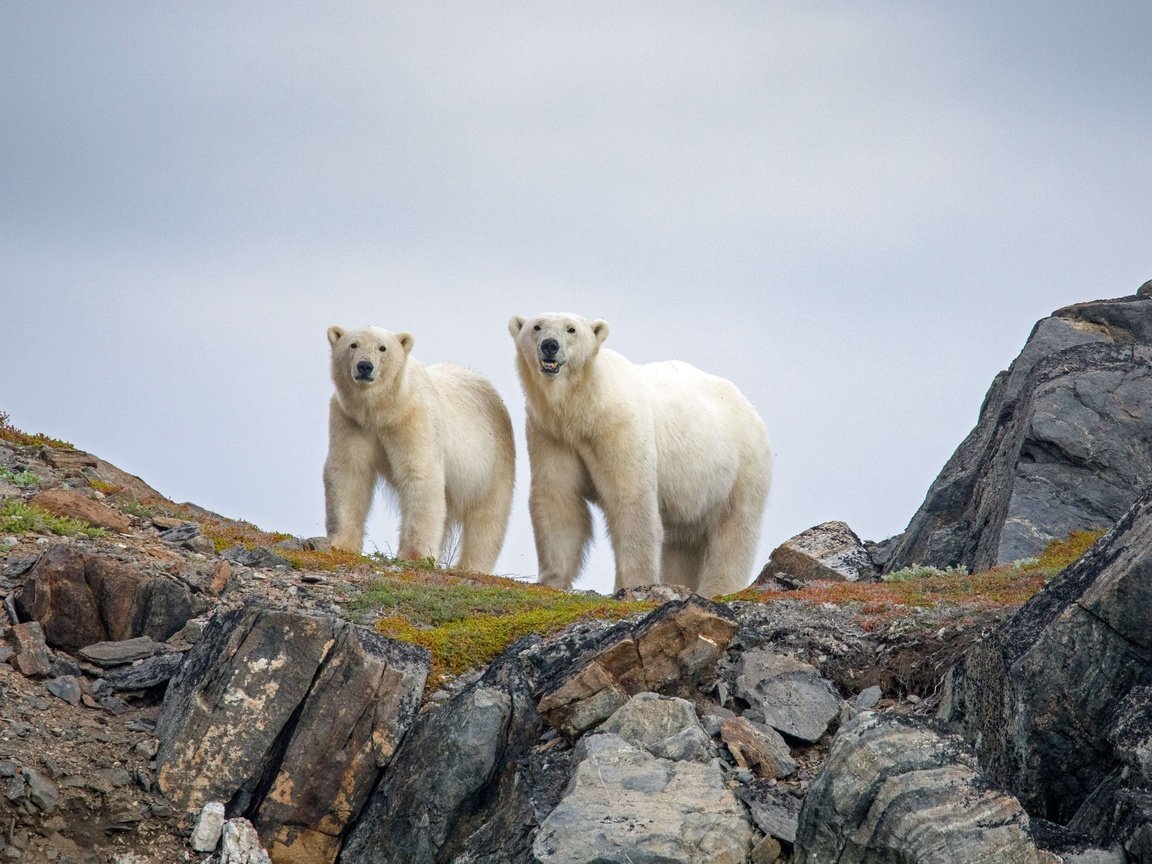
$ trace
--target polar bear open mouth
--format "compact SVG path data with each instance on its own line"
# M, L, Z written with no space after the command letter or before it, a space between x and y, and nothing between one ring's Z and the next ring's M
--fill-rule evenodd
M547 375L555 375L559 373L560 369L564 364L564 361L542 359L539 361L540 365L540 371Z

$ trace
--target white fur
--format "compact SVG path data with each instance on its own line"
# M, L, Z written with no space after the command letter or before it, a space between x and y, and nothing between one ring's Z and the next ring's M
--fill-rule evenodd
M372 328L350 332L334 326L328 330L335 392L330 403L330 442L324 470L328 537L334 547L361 552L365 522L377 477L382 477L398 498L401 517L398 557L409 561L442 556L454 525L461 526L459 568L490 573L503 543L512 500L515 455L511 421L502 400L486 378L453 363L424 366L410 356L413 336ZM370 363L371 373L357 380L359 363Z
M617 589L659 582L685 585L704 596L735 592L748 584L772 471L772 456L765 426L753 407L731 382L675 361L637 365L603 345L609 325L569 314L545 314L534 318L512 317L508 327L517 345L517 365L527 402L527 440L531 470L530 509L538 553L540 581L569 589L579 572L591 533L590 501L603 509L615 553ZM544 372L542 346L548 339L556 340L558 372Z

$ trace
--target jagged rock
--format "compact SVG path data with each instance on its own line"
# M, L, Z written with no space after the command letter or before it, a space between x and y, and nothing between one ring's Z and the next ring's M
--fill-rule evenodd
M29 801L47 815L53 813L59 804L59 793L56 786L39 772L29 767L23 767L22 772L23 778L27 785L26 793Z
M146 636L140 636L132 639L100 642L82 647L78 651L80 656L93 663L106 668L124 665L150 657L160 652L169 650L166 645L156 642Z
M822 678L814 667L788 656L761 649L744 652L739 663L736 694L752 706L749 715L784 734L805 742L813 743L827 732L831 723L840 714L842 701L828 681Z
M675 761L709 762L714 755L710 737L701 726L691 703L683 699L644 692L633 697L607 719L601 727L604 731L616 734L633 745L641 748L658 757Z
M266 548L260 547L250 550L242 546L234 546L220 553L222 558L242 566L262 568L291 568L291 562Z
M739 717L734 717L723 720L720 731L721 738L729 749L737 765L742 768L750 768L760 778L774 779L788 776L796 770L796 764L785 741L773 728Z
M203 806L189 841L193 850L199 852L213 852L219 844L225 821L225 807L223 802L217 801L208 801Z
M230 813L252 817L270 839L278 859L310 862L333 861L342 832L356 815L415 714L430 660L424 650L386 639L330 616L296 614L250 606L214 617L168 688L155 733L162 743L157 758L157 783L175 806L191 813L205 800L224 800Z
M311 687L270 788L252 820L268 840L271 854L278 860L306 863L334 861L345 829L358 816L383 768L390 763L402 738L416 715L428 669L428 654L411 646L386 640L360 628L341 623L337 628L336 640Z
M72 705L80 705L82 692L78 679L72 675L63 675L49 681L46 686L49 692Z
M272 864L272 860L261 844L260 839L253 825L243 818L234 818L224 823L221 836L220 864Z
M177 674L184 660L184 654L175 651L153 655L129 666L114 669L105 674L99 688L93 686L94 693L144 690L168 681Z
M38 493L31 498L29 503L58 516L81 520L97 527L120 533L128 533L133 525L130 518L120 511L73 490L53 489Z
M1052 539L1062 539L1072 530L1108 528L1120 517L1152 479L1152 413L1145 409L1152 401L1152 308L1147 297L1132 297L1067 306L1039 322L1010 369L997 375L981 408L978 423L943 469L890 555L885 572L917 564L944 567L963 564L973 571L1038 554Z
M1016 799L987 787L974 766L975 760L958 739L941 736L931 731L867 712L846 724L835 737L827 760L803 801L796 838L796 864L816 864L828 861L857 861L872 864L984 864L1058 864L1059 858L1037 849L1029 834L1029 819Z
M1029 812L1082 834L1097 845L1108 846L1117 841L1140 844L1152 831L1152 633L1148 612L1152 604L1152 493L1144 495L1104 538L1024 606L1001 629L977 643L951 675L941 712L961 726L991 780L1014 792Z
M878 686L874 685L866 688L857 694L852 704L857 711L867 710L876 706L879 702L883 694L882 689Z
M48 652L42 627L37 621L14 625L10 631L16 643L15 665L27 677L46 677L52 674L52 659Z
M57 544L40 556L28 571L22 586L15 594L15 607L22 620L35 620L42 624L48 645L73 652L84 646L103 641L120 641L142 635L162 642L181 629L187 620L205 611L207 605L202 598L195 597L184 583L166 575L147 575L133 570L115 559L96 554L87 555L66 544Z
M781 840L794 845L802 802L799 798L782 788L762 781L740 786L736 791L737 796L747 805L754 824L767 836Z
M409 745L384 780L351 835L339 861L343 864L362 862L433 862L446 844L462 809L489 784L498 768L513 710L513 695L502 687L476 686L431 715L413 731Z
M879 575L879 571L861 540L845 522L831 521L813 527L789 539L775 549L754 584L759 585L772 584L782 575L791 583L804 583L817 580L854 581L872 581Z
M577 671L565 670L555 683L545 689L537 707L550 724L567 735L574 737L600 723L636 694L645 691L661 692L668 688L697 678L709 670L723 654L737 627L731 612L725 607L695 596L687 600L667 603L633 627L618 628L609 642L601 645L579 662Z
M734 794L726 787L718 765L661 760L610 733L598 733L582 738L574 750L575 771L563 799L543 822L532 849L540 864L595 864L655 862L709 862L713 864L744 864L752 846L753 830Z

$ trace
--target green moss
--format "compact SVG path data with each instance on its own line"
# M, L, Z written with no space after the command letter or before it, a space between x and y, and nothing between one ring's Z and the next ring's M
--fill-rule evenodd
M41 508L15 500L9 500L0 505L0 532L9 533L50 533L62 536L70 536L81 535L96 538L105 536L105 531L86 522L68 517L57 516Z
M8 482L19 487L28 487L36 485L40 482L39 476L30 471L13 472L7 468L0 467L0 479Z
M429 677L429 686L435 686L443 675L458 675L475 666L489 663L516 640L530 634L548 635L579 621L595 619L620 619L655 608L653 603L619 601L592 595L572 595L546 589L539 592L528 590L539 586L512 586L503 591L509 596L502 599L487 591L461 590L467 599L453 602L441 597L413 602L418 590L406 592L408 599L399 601L396 610L404 608L415 614L415 621L401 614L388 615L377 622L377 630L385 635L425 647L432 653L432 667ZM459 615L463 615L431 626L423 619ZM463 614L459 611L466 608L490 610Z
M1088 531L1084 530L1073 531L1064 539L1050 542L1038 558L1035 566L1039 569L1048 571L1053 575L1073 563L1081 557L1106 533L1105 529Z

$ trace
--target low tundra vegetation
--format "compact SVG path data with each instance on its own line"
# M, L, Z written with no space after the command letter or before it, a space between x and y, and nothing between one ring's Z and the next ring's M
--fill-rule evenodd
M43 509L15 499L10 499L0 504L0 533L10 534L33 533L49 533L61 536L83 536L98 538L106 535L106 531L81 520L55 515Z

